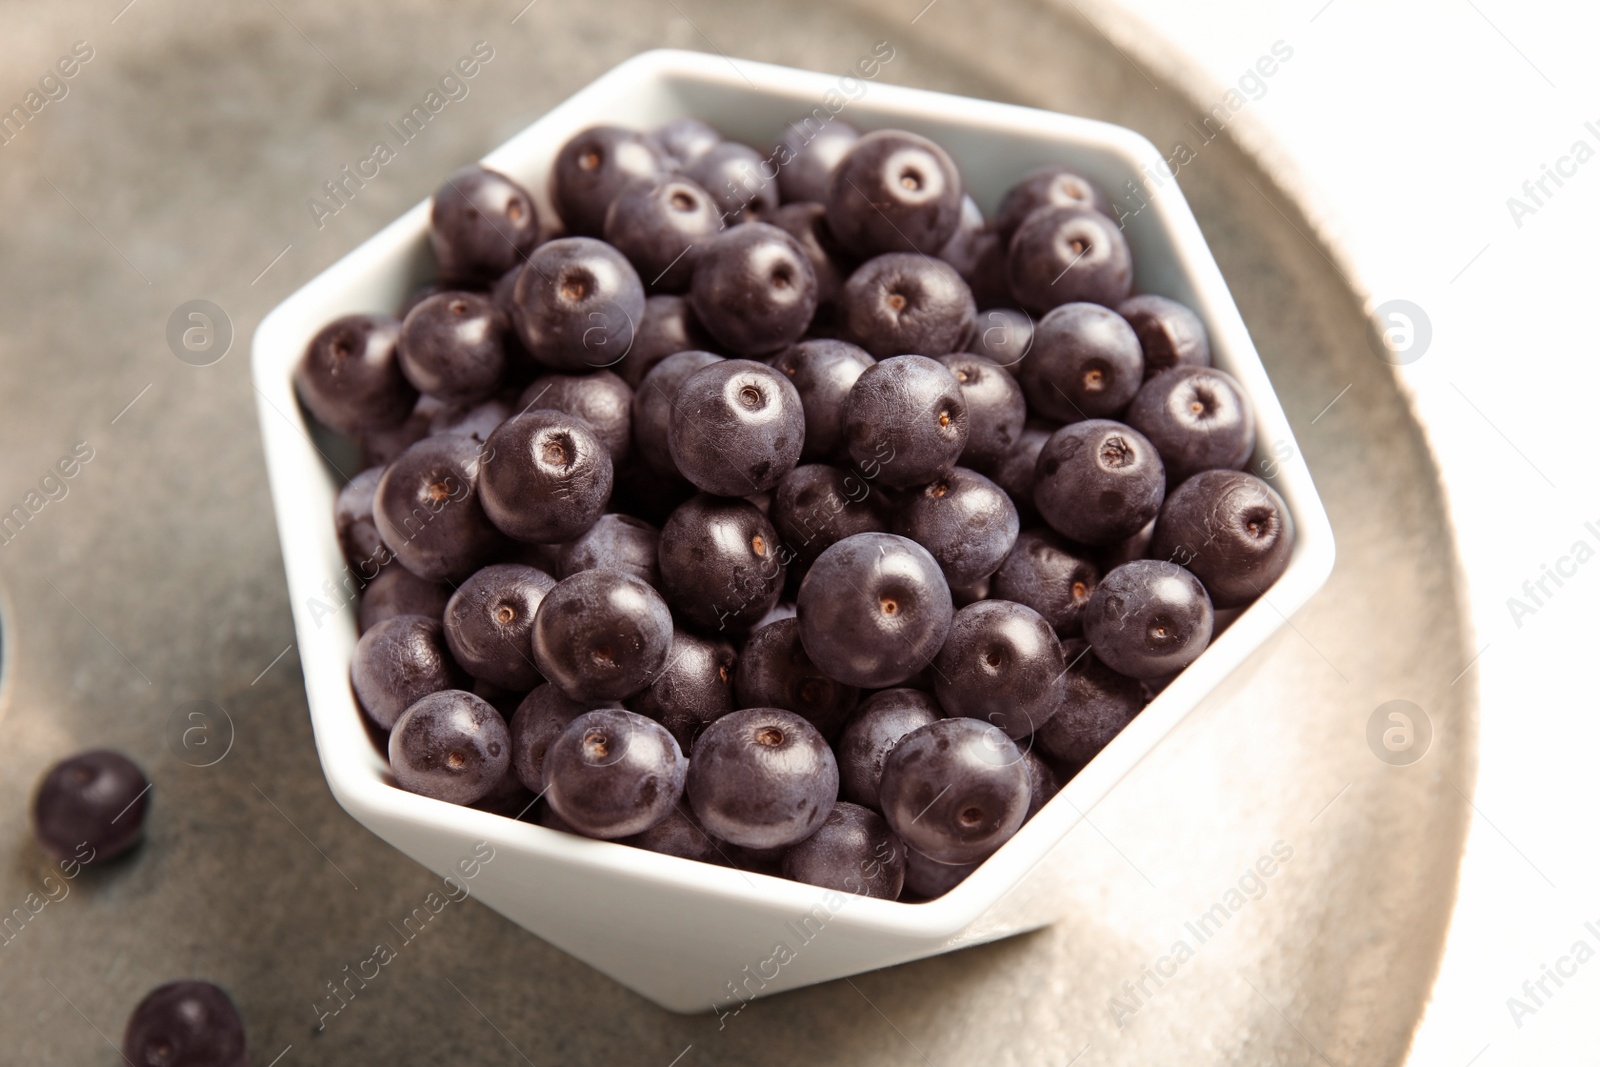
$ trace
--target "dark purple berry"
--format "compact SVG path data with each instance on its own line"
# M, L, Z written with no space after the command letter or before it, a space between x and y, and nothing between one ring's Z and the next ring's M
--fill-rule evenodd
M661 821L637 834L619 839L619 843L661 854L721 866L729 866L734 853L741 851L735 847L719 842L705 831L686 804L680 801Z
M434 193L431 211L430 239L444 279L490 283L523 261L524 256L540 241L540 223L533 199L523 187L503 174L474 164L453 173Z
M1145 435L1160 454L1170 485L1176 485L1201 471L1217 469L1238 470L1247 464L1255 446L1254 416L1240 386L1233 378L1217 368L1185 366L1164 371L1145 382L1125 414L1127 423Z
M1138 340L1131 327L1116 313L1097 304L1079 302L1057 307L1037 323L1029 356L1018 368L1018 377L1031 408L1040 415L1066 422L1117 416L1135 396L1143 379L1143 360Z
M635 389L632 405L632 435L637 455L657 475L681 477L671 455L669 442L671 417L678 392L683 382L699 370L721 361L723 357L701 350L687 350L672 354L662 359L646 374Z
M118 752L90 749L56 763L42 779L34 795L32 811L34 834L42 849L54 860L85 863L108 859L128 850L139 840L149 802L149 783L137 765Z
M633 343L635 330L645 308L644 287L635 269L620 252L603 242L586 236L552 240L534 250L513 289L513 317L521 342L538 363L558 370L585 371L607 368L622 361Z
M627 258L651 292L680 293L687 290L693 273L694 248L724 227L718 204L697 183L678 176L649 187L641 184L624 190L612 203L605 218L604 238Z
M573 720L548 747L544 761L545 799L552 809L578 833L595 838L614 839L641 833L667 817L682 794L688 763L673 738L659 723L620 708L589 711Z
M842 683L865 688L880 688L901 684L931 663L946 638L953 612L950 591L935 559L922 547L906 538L884 533L860 533L840 541L819 556L803 580L796 600L804 649L818 667Z
M1185 305L1165 297L1154 295L1139 295L1127 299L1117 306L1117 310L1130 324L1138 337L1143 352L1146 378L1168 369L1179 366L1203 367L1211 365L1211 353L1206 330L1198 316Z
M642 320L635 330L633 343L622 360L611 367L632 388L637 389L647 373L664 358L678 352L707 349L712 343L691 310L685 297L677 295L658 294L648 296Z
M976 317L974 331L968 346L970 351L986 357L1015 376L1020 370L1020 365L1031 350L1035 328L1034 320L1026 313L1012 308L998 307L980 312Z
M1024 762L1028 772L1030 787L1030 798L1024 822L1034 817L1051 798L1061 790L1063 784L1056 772L1030 748L1024 752Z
M673 165L679 168L687 167L723 140L720 133L703 120L691 117L684 117L664 122L644 134L643 139L654 148Z
M772 159L778 167L778 184L784 203L800 201L826 201L829 195L833 169L862 135L855 126L837 117L827 118L819 124L812 115L787 125L772 153Z
M1139 532L1159 511L1165 492L1165 470L1155 448L1142 434L1121 423L1098 419L1067 425L1054 433L1038 455L1033 499L1041 515L1052 528L1071 540L1093 547L1112 545Z
M684 793L701 823L715 837L750 848L776 848L801 842L819 829L836 803L839 781L837 763L824 738L809 722L794 713L774 708L753 708L733 712L708 725L695 744Z
M746 642L739 656L735 692L739 707L776 707L791 711L805 718L831 743L860 698L860 689L834 680L818 668L806 653L800 639L798 618L785 618L755 629Z
M826 209L822 203L804 201L787 204L770 213L763 221L782 229L797 241L811 264L817 283L818 310L814 316L810 333L819 336L824 321L831 322L835 304L849 274L849 262L826 229Z
M672 636L672 615L659 594L649 585L629 574L591 569L562 580L545 597L536 616L531 641L534 660L541 673L574 700L623 699L644 689L665 663Z
M1066 692L1060 641L1044 617L1022 604L1003 600L983 600L955 612L947 640L934 663L936 696L947 713L991 722L1015 740L1029 735L1057 711Z
M1242 607L1255 599L1285 573L1294 545L1294 523L1284 500L1270 485L1255 476L1239 471L1211 470L1197 474L1180 484L1164 501L1149 550L1152 557L1168 560L1188 569L1204 586L1215 608Z
M610 454L614 468L628 457L631 444L633 390L617 374L603 370L581 375L549 374L535 379L522 393L517 410L523 412L543 409L562 412L585 421Z
M529 648L534 616L545 595L557 583L549 574L529 566L508 563L488 566L475 573L455 591L444 612L443 629L446 642L455 661L473 677L508 690L527 692L541 681Z
M1017 443L988 470L990 478L1010 496L1019 513L1019 519L1025 524L1039 522L1033 498L1038 456L1052 434L1052 429L1026 423Z
M1066 302L1091 302L1115 307L1128 297L1132 283L1132 261L1126 240L1114 221L1091 208L1061 207L1038 210L1024 221L1010 242L1006 263L1012 294L1024 309L1041 315Z
M1049 165L1032 170L1008 190L996 214L993 228L1008 242L1026 219L1042 208L1078 207L1091 209L1108 216L1112 213L1111 204L1097 186L1079 174L1059 165Z
M633 131L614 126L596 126L581 132L568 141L558 153L551 171L551 195L558 214L570 233L596 237L601 234L607 209L619 193L632 184L652 184L666 176L667 163L650 142Z
M804 444L800 459L807 461L826 461L838 458L844 453L842 409L852 387L863 371L876 361L857 345L838 340L812 339L793 345L771 361L771 367L786 376L799 395L804 413Z
M545 786L543 774L544 758L549 746L568 724L584 713L600 707L615 707L612 701L581 702L570 699L550 682L535 687L518 705L509 722L511 767L523 785L535 794L543 794Z
M957 378L967 410L968 439L960 458L964 466L991 468L1005 457L1020 440L1027 414L1027 405L1022 389L1013 376L986 357L972 353L951 353L938 359Z
M879 814L865 807L847 802L838 802L816 833L787 850L782 861L783 877L841 892L889 900L898 899L904 880L906 847Z
M970 585L992 574L1011 550L1019 533L1019 516L1008 495L992 481L966 468L959 467L901 499L891 528L893 532L916 542L929 551L953 586Z
M878 790L885 758L897 743L912 731L944 717L942 708L931 694L912 688L894 688L876 692L860 705L845 724L837 743L837 756L841 780L841 795L847 799L874 809L879 807Z
M381 429L362 433L359 437L363 464L367 466L386 467L411 445L430 435L432 422L448 406L435 398L424 395L418 398L410 414L399 424Z
M400 320L387 316L347 315L328 324L313 337L295 370L295 383L300 399L318 421L336 431L348 434L365 434L396 427L405 422L417 403L417 391L402 374L397 349L401 327Z
M735 709L734 684L737 656L730 643L702 637L688 630L675 628L666 664L646 689L629 700L630 709L661 723L672 735L684 752L690 752L694 742L706 725Z
M930 859L911 848L907 848L905 877L902 896L911 899L931 900L942 896L966 879L981 864L982 859L971 863L959 864L946 864Z
M390 555L377 530L373 516L373 506L376 489L383 472L382 467L371 467L359 473L340 489L335 501L335 527L340 546L349 569L363 581L370 581Z
M404 568L430 581L461 581L488 561L503 546L504 540L486 515L479 495L480 445L462 434L426 438L409 447L386 470L375 493L374 518L380 536Z
M417 390L447 400L467 400L483 398L498 386L506 368L506 354L501 334L505 324L487 295L451 290L427 298L410 311L404 321L399 337L399 358L402 371Z
M808 567L827 548L845 538L860 533L889 531L892 514L892 505L885 495L859 474L823 464L806 464L788 473L774 491L768 514L782 544L802 567Z
M699 494L676 509L663 526L659 549L663 593L681 618L711 633L724 634L743 632L767 614L778 601L786 577L775 530L763 511L746 501Z
M439 620L417 615L404 615L381 621L366 632L357 643L351 662L351 683L361 707L377 726L388 731L409 707L433 692L468 688L471 680L452 658Z
M1081 639L1070 638L1062 642L1062 654L1067 663L1066 694L1059 710L1034 733L1034 746L1045 756L1065 767L1080 767L1088 762L1137 715L1146 702L1144 687L1138 680L1116 673L1102 663Z
M842 427L849 455L867 476L895 489L922 485L952 470L965 447L968 435L967 410L957 378L939 362L921 355L901 355L880 361L864 371L850 391L844 407Z
M658 560L659 530L650 524L626 514L607 513L601 516L590 529L562 547L560 558L560 577L565 578L586 570L607 570L630 574L658 588L660 584Z
M804 335L818 304L817 278L803 247L785 231L764 223L752 223L733 227L708 239L697 251L689 299L698 321L722 344L741 356L756 357L778 352Z
M951 266L964 280L972 278L984 257L989 251L989 245L997 239L989 228L977 203L970 195L963 195L958 225L954 233L937 252L938 258Z
M908 354L937 357L959 349L965 343L974 326L976 310L970 290L954 267L944 261L913 253L889 253L867 260L851 275L838 298L847 336L878 359Z
M359 610L359 628L364 633L384 620L403 615L420 615L440 621L453 589L447 583L430 581L418 577L399 565L395 564L383 568L362 592Z
M1038 612L1060 636L1075 636L1081 632L1083 614L1100 577L1100 570L1087 555L1049 529L1039 528L1021 532L1011 551L993 576L991 595L999 599L1019 602Z
M494 789L506 773L510 758L510 741L506 723L494 707L472 693L459 690L444 690L427 695L411 705L395 723L388 744L390 764L397 783L403 789L439 800L464 805L478 801Z
M485 443L492 431L513 414L510 404L498 397L478 402L459 402L440 409L434 416L429 427L429 437L444 434L461 434L469 437L479 445Z
M698 370L681 384L674 399L669 420L668 443L675 466L697 489L720 496L745 496L772 489L798 461L807 431L801 397L785 375L767 365L747 360L721 360Z
M937 252L956 231L960 221L963 191L961 177L949 155L937 144L916 134L895 130L878 130L860 137L833 169L827 203L829 228L845 248L862 258L889 252Z
M144 997L127 1020L122 1039L121 1056L132 1067L248 1067L248 1054L244 1023L228 994L212 983L199 980L179 980L159 986Z
M968 863L984 858L1011 837L1024 822L1030 798L1030 780L1020 749L1002 730L991 724L967 717L951 717L923 726L903 738L890 752L884 764L879 793L885 820L909 847L931 859L947 863Z
M729 225L762 219L779 206L779 191L772 163L751 147L736 142L722 141L702 154L686 168L686 175L702 186L713 202L721 218Z
M1202 653L1213 636L1213 605L1200 581L1185 568L1167 561L1146 559L1129 562L1107 572L1094 592L1084 618L1084 634L1099 659L1116 672L1140 679L1156 678L1182 670Z
M484 511L499 530L521 541L548 543L568 541L590 528L603 512L612 489L613 471L610 453L585 420L556 411L536 410L517 415L500 426L488 439L478 482Z

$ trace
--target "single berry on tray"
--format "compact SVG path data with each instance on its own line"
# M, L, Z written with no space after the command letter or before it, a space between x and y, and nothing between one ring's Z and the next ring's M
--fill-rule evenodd
M400 366L409 381L421 392L447 400L477 400L485 397L499 385L508 363L502 337L505 321L487 296L474 292L446 291L425 299L408 313L402 325L398 345Z
M1254 417L1240 385L1227 373L1211 367L1174 367L1147 380L1124 415L1128 424L1143 433L1160 453L1170 485L1176 485L1198 472L1216 469L1239 469L1247 465L1255 445Z
M479 165L470 165L451 174L433 195L430 217L430 239L442 278L450 281L489 283L523 262L523 257L539 242L541 231L537 209L528 191L508 176Z
M714 235L698 248L688 299L698 320L717 341L740 356L759 357L776 353L803 336L818 305L817 277L802 246L784 230L764 223L746 223Z
M388 466L379 482L374 498L374 518L379 534L401 565L417 576L432 581L461 581L479 568L504 546L504 538L486 516L480 493L480 446L466 435L443 435L423 439L407 449Z
M1011 239L1005 264L1013 295L1025 310L1041 315L1062 304L1084 301L1115 307L1128 296L1132 285L1132 259L1127 243L1116 222L1092 209L1077 206L1040 209L1027 217Z
M32 814L34 834L42 849L54 860L84 863L108 859L128 850L141 836L149 801L150 784L136 764L120 753L107 750L89 750L55 763L40 782L33 797Z
M695 247L724 226L718 203L698 184L680 176L652 185L636 185L624 190L611 204L604 223L604 239L627 257L650 292L681 293L687 290L693 271Z
M886 253L866 261L851 274L838 297L846 335L877 359L909 354L937 357L961 349L975 326L976 309L970 289L955 268L944 261L916 253Z
M146 994L129 1017L122 1036L121 1057L132 1067L245 1067L249 1061L244 1023L228 994L211 982L190 979L166 983Z
M417 403L418 393L402 373L397 350L401 324L395 317L356 314L340 317L321 329L311 340L294 373L295 386L300 399L320 423L340 433L367 434L394 428L405 422Z
M557 370L590 371L611 367L625 359L645 309L645 290L637 271L620 252L599 240L587 237L570 237L550 241L536 248L519 274L512 293L513 319L521 342L537 363Z

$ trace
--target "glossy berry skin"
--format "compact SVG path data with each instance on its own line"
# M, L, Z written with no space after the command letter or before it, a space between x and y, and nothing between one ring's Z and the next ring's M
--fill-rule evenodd
M541 681L528 647L535 613L543 599L557 581L548 574L530 566L512 563L491 565L478 571L457 589L444 609L443 632L452 658L473 677L509 691L527 692Z
M1165 469L1153 445L1139 432L1115 421L1095 419L1064 426L1052 435L1038 455L1033 501L1048 525L1069 539L1093 547L1112 545L1139 532L1159 511L1165 492Z
M829 229L849 252L863 258L888 252L934 252L947 242L959 226L963 191L960 175L948 154L934 142L908 131L878 130L860 137L833 169L827 202Z
M966 879L981 864L982 860L963 864L945 864L929 859L913 849L907 848L906 871L903 889L903 899L931 900L942 896Z
M622 191L607 210L603 238L626 256L650 291L668 293L686 292L693 272L693 247L724 227L719 207L706 191L694 182L679 176L654 185L637 185Z
M847 336L876 358L913 354L935 357L960 349L974 327L976 309L971 292L957 270L945 261L914 253L889 253L868 260L851 274L840 295L839 303Z
M509 720L509 733L512 770L523 785L535 794L543 794L545 786L543 773L545 756L550 745L573 720L586 712L601 707L616 707L613 701L573 701L552 684L545 683L533 689L519 704Z
M782 593L785 576L777 535L769 519L760 509L745 501L699 494L676 509L663 526L659 549L663 591L677 615L710 634L740 633L771 611Z
M363 590L360 602L358 620L360 630L364 633L383 621L401 615L419 615L439 621L454 589L444 582L433 582L420 578L398 565L386 566Z
M1011 240L1007 256L1007 273L1014 298L1026 310L1041 315L1064 303L1091 302L1115 307L1129 295L1132 283L1132 258L1125 239L1114 221L1092 209L1077 206L1042 209L1027 217Z
M1187 568L1203 584L1215 608L1241 607L1253 601L1285 573L1294 545L1294 523L1284 500L1270 485L1253 475L1238 471L1210 470L1191 476L1168 495L1157 520L1149 554Z
M419 699L396 721L389 737L389 760L398 786L409 791L454 804L472 804L490 793L504 777L510 762L510 738L506 723L493 706L468 691L442 690Z
M383 541L407 570L429 581L461 581L487 562L504 544L503 538L489 520L480 499L480 446L468 436L451 434L427 438L409 447L387 467L374 496L374 522Z
M584 571L562 580L546 595L535 618L531 639L532 655L541 673L573 700L623 699L644 689L664 665L673 634L672 616L665 602L651 586L629 575L608 571Z
M612 839L640 833L667 817L682 794L688 763L674 739L660 724L635 713L620 709L599 709L576 717L549 746L544 759L545 800L574 831L589 837Z
M1146 702L1144 687L1139 681L1113 671L1102 663L1082 639L1063 640L1061 653L1068 665L1066 675L1066 695L1059 710L1034 733L1033 744L1040 753L1066 767L1079 767L1088 762L1137 715Z
M562 412L583 420L606 447L614 466L619 465L627 458L631 446L633 391L621 377L607 369L579 375L555 374L544 375L531 382L521 395L517 411L550 410Z
M746 496L772 489L798 461L804 441L805 417L799 394L783 374L762 363L738 359L714 362L687 378L677 392L670 415L668 443L675 466L695 487L718 496Z
M1114 671L1141 680L1170 675L1188 666L1209 644L1214 626L1213 606L1202 584L1192 573L1177 564L1161 560L1144 559L1128 562L1109 571L1094 592L1084 619L1084 634L1098 658Z
M1255 445L1254 417L1240 385L1227 373L1212 367L1176 367L1156 375L1144 384L1125 415L1127 423L1145 435L1160 453L1170 485L1176 485L1202 470L1239 469L1247 465Z
M844 726L836 747L841 779L841 795L846 799L873 809L879 808L878 790L885 758L897 743L910 732L944 717L944 711L932 695L921 690L908 688L893 688L874 693L856 709Z
M935 692L941 706L951 715L961 715L995 724L1014 740L1028 736L1058 710L1066 690L1060 642L1047 621L1031 608L1006 600L982 600L956 611L948 637L935 662Z
M1025 424L1018 441L1000 460L990 466L987 471L989 477L1011 497L1024 525L1037 524L1039 520L1033 501L1033 493L1038 455L1052 435L1052 430L1037 424Z
M800 338L810 323L818 302L817 280L808 256L797 241L785 231L765 223L748 223L716 234L698 248L688 300L697 318L719 343L740 356L755 357L774 354Z
M1129 297L1117 306L1118 313L1129 322L1138 337L1143 353L1146 379L1162 371L1179 366L1202 367L1211 365L1211 352L1205 326L1191 309L1175 300L1151 294Z
M676 477L680 475L671 455L669 442L671 418L678 392L683 382L702 368L721 361L723 357L701 350L686 350L669 355L662 359L648 372L635 390L632 405L632 435L638 457L656 474Z
M401 370L397 351L401 322L389 316L349 315L330 322L313 337L295 370L295 386L301 401L320 423L343 434L364 434L399 426L407 420L417 402L417 391L406 379Z
M335 501L335 529L345 560L352 573L362 580L371 580L390 555L377 531L373 515L373 504L377 485L383 473L382 467L371 467L359 473L340 489Z
M667 162L652 144L636 132L615 126L596 126L581 132L566 143L557 156L551 171L551 195L558 214L571 234L599 237L602 233L606 211L619 193L633 184L652 184L666 177Z
M660 124L646 133L643 139L648 143L672 165L681 168L688 166L720 142L722 138L717 130L702 120L691 117L683 117Z
M863 372L850 391L844 407L842 424L848 454L866 475L894 489L922 485L952 470L966 446L968 433L966 404L956 377L938 361L919 355L902 355L882 360Z
M996 212L993 228L1008 242L1026 219L1041 208L1075 207L1092 209L1110 217L1113 207L1098 187L1080 174L1059 165L1048 165L1031 171L1009 189Z
M118 752L90 749L56 763L42 779L34 795L32 811L34 834L42 849L54 860L86 863L110 858L128 850L139 840L149 802L147 778L133 762Z
M479 482L484 511L497 528L513 538L526 542L553 543L570 540L590 528L603 512L612 489L613 471L610 453L585 420L552 410L536 410L515 416L496 429L487 442Z
M963 466L987 468L999 463L1020 440L1027 416L1027 405L1022 388L1013 376L986 357L972 353L950 353L937 360L956 377L967 409L968 419L968 439L960 458Z
M889 900L898 899L904 882L905 846L878 813L860 805L842 801L836 803L821 827L812 835L789 849L781 860L783 877L841 892Z
M831 743L860 699L860 689L834 680L817 668L805 651L800 639L798 618L786 618L762 626L754 631L746 641L739 657L735 693L739 707L778 707L799 714L808 721Z
M1135 332L1119 314L1097 304L1078 302L1057 307L1037 323L1029 358L1019 366L1018 377L1032 409L1043 416L1066 422L1115 417L1133 400L1143 380L1143 357Z
M994 307L980 312L976 318L974 331L967 346L970 351L988 358L1013 375L1019 373L1022 362L1031 350L1035 328L1034 319L1025 312L1008 307Z
M476 164L453 172L434 193L431 210L430 239L443 279L489 284L523 261L523 257L540 241L540 222L535 204L527 190L505 175Z
M633 344L623 359L610 367L632 388L637 389L645 375L661 360L677 352L707 349L712 342L695 317L685 297L673 294L654 294L647 298L643 318L635 330Z
M122 1038L121 1056L132 1067L246 1067L249 1062L244 1024L235 1006L224 990L209 982L191 979L167 983L154 989L142 999L127 1021Z
M586 570L607 570L630 574L658 588L660 584L658 560L659 529L630 515L609 513L601 516L591 528L561 548L560 577L565 578Z
M760 153L747 145L723 140L699 156L686 170L686 175L705 189L721 219L729 226L763 218L779 206L779 192L776 179L767 175L772 168Z
M783 546L802 567L808 567L827 547L857 533L889 531L893 507L886 495L857 473L822 464L805 464L788 473L775 489L768 514Z
M891 527L894 533L914 541L929 551L952 586L968 586L993 574L1011 550L1019 533L1019 516L1008 495L993 482L968 468L958 467L901 500Z
M876 361L858 346L841 340L811 339L794 344L772 360L770 366L789 380L799 396L804 414L804 441L800 459L812 462L834 460L844 453L842 409L851 389L864 370Z
M640 833L619 839L619 843L665 855L721 866L729 866L733 854L737 849L719 842L705 831L686 804L680 801L662 820Z
M497 397L479 402L465 401L454 403L440 409L433 417L429 425L429 437L444 434L463 434L481 445L498 426L513 414L511 405Z
M622 254L604 242L589 237L570 237L550 241L536 248L517 278L512 295L513 319L521 342L538 363L560 371L589 371L607 368L623 360L633 342L635 329L645 310L645 290L637 272Z
M814 336L832 336L837 300L854 261L842 252L826 228L826 211L824 205L808 200L783 205L765 217L764 221L785 231L797 241L812 266L817 282L818 307L809 332Z
M856 127L840 118L832 117L818 126L810 117L787 125L771 154L774 162L779 167L777 180L784 204L800 201L826 202L829 195L833 170L862 135Z
M449 401L483 398L498 386L508 364L501 336L504 323L489 297L475 292L448 291L426 298L410 311L403 323L399 340L399 360L404 375L420 391Z
M470 688L470 678L453 660L439 620L418 615L404 615L381 621L366 632L357 643L351 662L351 683L362 709L381 729L390 730L404 711L423 697L437 691Z
M696 741L684 793L701 823L714 837L750 848L777 848L796 844L818 831L836 802L839 779L835 757L820 733L801 716L777 708L752 708L733 712L711 723Z
M685 629L674 629L666 666L656 676L650 686L629 700L631 710L660 722L677 741L681 750L688 753L705 726L735 709L734 685L737 655L729 642L703 637Z
M1088 555L1049 529L1038 528L1021 532L1013 548L994 575L990 592L993 597L1023 604L1039 613L1059 636L1075 636L1081 632L1083 614L1100 577L1099 569Z
M879 794L885 820L910 848L940 863L967 863L982 859L1014 835L1025 819L1030 798L1029 776L1019 747L995 725L962 716L942 719L914 731L899 742L885 759Z
M881 688L902 684L932 662L947 635L954 610L949 589L937 562L921 545L895 534L860 533L840 541L819 556L800 585L797 601L801 638L806 652L823 672L843 683L864 688Z

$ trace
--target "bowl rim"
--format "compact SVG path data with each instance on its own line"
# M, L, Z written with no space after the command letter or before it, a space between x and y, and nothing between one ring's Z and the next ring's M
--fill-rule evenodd
M1150 141L1131 129L1092 119L874 81L851 113L898 119L914 130L918 119L982 127L985 136L1046 139L1065 154L1095 152L1121 165L1128 174L1165 176L1134 224L1164 232L1171 245L1172 268L1194 288L1187 301L1206 323L1214 353L1243 387L1257 421L1258 446L1288 444L1272 478L1296 525L1296 543L1286 573L1247 608L1023 828L951 891L931 901L913 903L852 897L838 915L839 924L920 939L955 937L1018 886L1125 776L1133 771L1199 702L1278 629L1325 583L1335 562L1332 528L1275 391L1207 243L1164 158ZM423 262L430 200L425 198L293 292L263 318L252 339L252 377L319 762L338 803L370 829L406 826L468 841L480 839L548 861L719 900L804 913L825 891L814 886L585 838L409 793L387 782L348 683L348 657L330 674L328 659L340 655L328 647L307 600L330 573L325 557L337 545L328 518L308 524L301 479L322 464L295 395L291 375L306 340L330 315L306 329L309 309L399 260ZM485 156L481 163L513 172L534 149L548 156L573 132L600 120L591 106L620 89L677 85L718 92L804 100L816 100L838 83L838 76L704 53L665 49L642 52L613 67ZM545 209L549 198L542 180L528 189ZM353 644L354 610L342 623L349 628ZM346 312L379 309L346 305Z

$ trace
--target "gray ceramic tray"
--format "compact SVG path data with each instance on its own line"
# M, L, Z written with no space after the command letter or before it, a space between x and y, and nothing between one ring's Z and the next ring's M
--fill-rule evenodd
M0 66L42 73L82 38L96 54L0 155L0 216L8 254L0 264L0 502L9 509L81 440L95 456L0 552L10 622L0 770L0 912L19 907L0 941L0 997L9 1061L111 1064L125 1015L151 985L188 974L224 983L242 1004L257 1064L495 1063L1032 1064L1392 1063L1401 1059L1437 968L1473 786L1475 692L1451 535L1425 443L1389 371L1369 350L1362 300L1287 193L1225 134L1201 146L1180 177L1290 414L1335 526L1341 559L1325 591L1076 830L1075 917L1034 935L758 1002L727 1021L665 1014L472 902L447 905L365 987L348 976L438 884L345 816L325 789L312 746L259 448L243 338L281 297L430 191L440 174L489 148L624 56L668 44L844 72L883 39L896 46L884 79L1100 117L1139 129L1162 147L1199 141L1188 121L1203 114L1153 47L1110 42L1072 10L1029 4L751 5L693 0L597 6L567 4L339 5L283 2L223 9L0 4L0 22L26 28L0 45ZM127 750L155 783L150 839L129 859L64 883L30 842L24 817L34 780L49 760L91 741ZM482 38L496 58L320 230L305 204ZM222 346L175 359L166 340L174 308L204 297L231 317L232 351L206 367ZM1413 763L1367 741L1374 711L1398 698L1424 709L1432 740ZM1270 878L1247 873L1277 851Z

